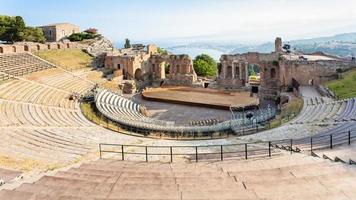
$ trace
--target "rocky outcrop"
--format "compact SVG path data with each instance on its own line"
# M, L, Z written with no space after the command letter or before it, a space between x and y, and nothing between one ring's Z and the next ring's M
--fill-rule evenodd
M112 52L114 50L114 46L112 42L108 39L104 37L100 37L96 39L91 43L84 49L88 54L94 57L92 64L93 67L95 68L99 68L104 67L105 59L105 57L108 52Z

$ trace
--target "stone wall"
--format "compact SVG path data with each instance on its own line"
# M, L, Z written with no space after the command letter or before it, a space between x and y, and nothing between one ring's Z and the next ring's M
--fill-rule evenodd
M77 43L73 42L68 42L62 43L64 42L44 43L24 42L20 42L22 43L6 44L0 44L0 54L20 53L27 52L32 52L48 50L57 50L61 49L61 50L77 48Z
M124 78L127 79L147 80L151 72L151 67L149 63L150 56L157 54L157 46L150 44L152 45L147 45L147 49L141 48L138 49L136 48L121 49L119 50L113 51L106 55L105 60L105 68L116 70L122 70Z
M154 55L148 60L151 66L152 76L154 80L160 79L164 79L167 84L182 85L191 85L197 81L197 76L194 70L193 65L192 59L187 55ZM165 65L169 65L169 73L166 78L165 69Z
M293 78L298 81L302 85L311 85L309 84L317 85L325 83L327 81L335 79L338 75L337 70L344 71L351 68L356 67L355 63L340 60L316 61L294 61L282 60L280 62L281 70L281 74L280 79L284 86L291 85Z
M258 65L260 68L260 81L259 93L260 97L272 99L279 95L279 94L283 89L292 84L292 79L294 79L301 85L318 85L337 77L337 71L343 71L351 68L356 67L356 62L346 61L336 57L323 54L304 55L295 53L289 54L284 53L282 47L282 42L281 38L276 38L275 43L275 52L269 53L270 54L251 52L242 54L228 55L222 55L220 61L219 72L217 82L220 87L238 89L243 88L248 80L248 64Z
M261 69L261 80L263 79L263 76L267 76L267 71L273 70L278 71L278 69L272 67L274 63L278 62L278 54L274 53L268 54L264 54L253 52L248 53L231 55L222 55L220 61L219 72L217 80L218 85L224 88L235 89L240 89L245 86L248 81L248 65L251 64L258 65ZM262 80L261 86L271 84L268 82L264 82L264 84Z
M51 24L46 26L42 26L40 27L43 31L45 38L46 36L46 41L51 42L56 42L61 40L74 33L78 33L80 32L80 28L79 26L68 23L59 23L55 24Z
M146 74L150 72L150 69L148 64L148 60L150 56L149 54L142 54L144 55L136 56L106 56L105 60L105 64L106 68L116 70L123 70L123 74L126 79L134 79L138 72L137 70L141 70L142 75Z

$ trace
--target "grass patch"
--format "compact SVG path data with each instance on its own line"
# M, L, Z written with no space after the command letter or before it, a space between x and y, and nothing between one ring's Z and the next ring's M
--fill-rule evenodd
M68 50L60 50L42 51L34 52L35 55L40 57L56 65L66 69L69 70L79 69L89 67L91 63L93 58L79 49L72 49Z
M336 80L330 81L329 82L325 84L329 89L333 91L338 99L342 99L356 97L356 69L355 69L348 71L341 74L341 78Z
M109 129L114 131L118 131L118 126L112 122L107 120L99 115L97 115L93 108L94 104L93 106L91 103L82 103L80 104L83 115L88 119L94 123ZM122 131L122 129L119 130Z
M300 97L289 102L285 105L282 108L280 115L275 119L270 121L270 127L268 128L275 128L283 124L288 122L298 115L302 109L303 105L303 101Z

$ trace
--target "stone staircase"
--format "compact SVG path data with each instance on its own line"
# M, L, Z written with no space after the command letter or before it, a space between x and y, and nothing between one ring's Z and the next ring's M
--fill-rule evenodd
M315 156L326 159L336 162L341 162L346 164L355 165L356 165L356 144L351 144L353 145L347 146L343 145L343 146L336 147L332 149L327 149L315 151L313 152Z
M12 170L8 169L0 168L0 186L6 183L11 183L9 182L15 181L22 178L22 172L17 170Z
M107 160L99 160L86 163L74 168L51 175L44 176L34 183L25 183L12 190L0 190L0 199L23 200L49 199L53 200L86 199L106 200L113 199L190 199L214 199L218 200L227 199L314 199L355 199L356 179L356 168L326 161L322 159L298 154L293 154L265 159L237 160L218 162L184 163L138 162Z

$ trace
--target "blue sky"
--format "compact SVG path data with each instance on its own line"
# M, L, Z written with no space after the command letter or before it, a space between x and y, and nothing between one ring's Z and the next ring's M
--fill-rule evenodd
M277 36L281 36L287 40L323 36L347 32L356 32L356 0L350 0L178 0L99 0L60 0L54 1L46 0L0 0L0 14L23 16L28 24L34 26L60 22L69 22L80 25L82 29L93 27L98 28L100 32L115 42L120 41L127 37L134 41L213 41L256 42L272 41Z

